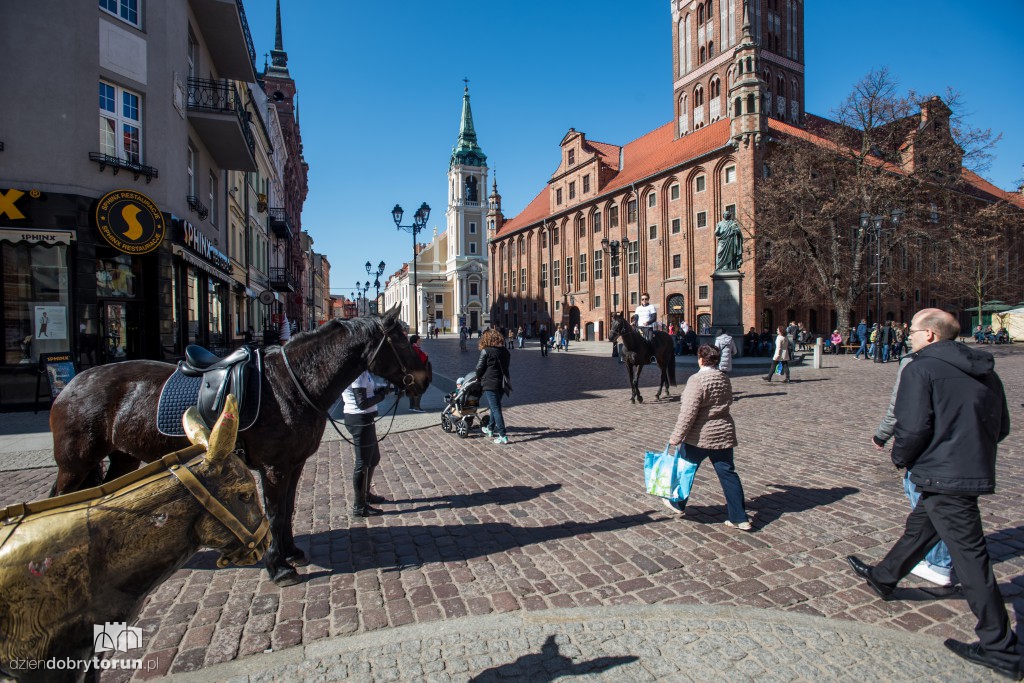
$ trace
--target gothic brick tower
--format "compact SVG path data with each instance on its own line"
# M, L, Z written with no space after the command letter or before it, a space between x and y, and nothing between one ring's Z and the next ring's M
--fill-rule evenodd
M757 59L758 67L756 74L762 82L756 108L759 114L798 124L802 121L804 99L803 30L804 13L803 0L674 0L672 7L674 100L677 138L720 119L746 113L745 98L743 112L734 112L735 98L730 95L743 75L749 90L752 74L739 74L737 58L740 49Z

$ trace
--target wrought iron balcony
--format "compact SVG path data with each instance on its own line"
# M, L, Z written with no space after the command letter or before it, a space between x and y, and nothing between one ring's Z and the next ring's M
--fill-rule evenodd
M291 239L293 232L290 221L286 211L283 207L272 207L268 210L270 221L270 228L277 237Z
M124 169L134 174L135 181L141 175L145 175L147 184L154 178L158 177L158 171L156 168L139 163L97 152L89 152L89 160L99 163L101 173L107 166L111 167L114 175L118 174L119 170Z
M256 81L255 51L242 0L189 0L198 25L199 30L210 53L216 70L220 75L248 83Z
M203 205L197 196L191 195L186 197L189 208L194 212L196 212L201 220L205 220L209 214L209 209Z
M294 292L299 291L299 281L289 269L284 267L270 267L270 284L273 289L277 291Z
M255 140L251 127L248 113L234 84L230 81L188 78L188 114L191 123L210 151L219 166L228 169L246 171L255 171Z

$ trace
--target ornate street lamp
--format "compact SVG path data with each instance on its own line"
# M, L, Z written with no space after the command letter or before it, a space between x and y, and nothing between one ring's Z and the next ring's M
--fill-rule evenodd
M368 275L373 275L375 278L374 282L375 292L375 305L379 298L379 292L380 284L379 279L385 269L385 264L384 260L379 263L376 271L372 271L372 266L369 260L365 265L366 271Z
M357 280L356 284L357 302L357 311L360 296L363 300L364 304L364 315L368 310L368 303L366 300L365 295L371 285L368 281L363 284Z
M392 216L397 229L404 230L412 234L413 242L413 255L410 264L413 280L413 292L409 298L413 307L411 328L416 334L420 333L420 322L418 316L418 297L416 260L417 252L417 234L426 227L430 212L430 208L424 201L414 215L412 225L402 225L401 222L404 212L401 206L396 204L392 211Z
M882 227L887 216L881 215L872 216L866 212L862 213L860 217L860 227L862 232L871 229L875 236L876 262L876 322L878 329L876 337L874 362L879 363L883 362L882 355L881 332L882 320L881 291L882 284L880 275L881 257L881 237L883 233L894 231L898 227L903 212L899 209L893 209L890 213L891 228Z

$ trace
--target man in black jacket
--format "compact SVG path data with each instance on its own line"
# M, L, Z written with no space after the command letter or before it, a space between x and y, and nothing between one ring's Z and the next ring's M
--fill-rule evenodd
M993 356L952 340L960 330L954 317L938 309L924 309L914 316L910 330L916 359L903 369L895 407L895 438L891 457L897 468L910 468L912 480L922 496L907 520L904 534L875 568L850 555L849 565L885 600L890 600L898 582L910 572L940 539L947 544L967 601L977 620L978 643L968 644L947 638L945 645L959 656L1018 681L1021 675L1020 657L986 547L977 496L994 493L997 443L1009 434L1009 412L1002 383L995 372Z

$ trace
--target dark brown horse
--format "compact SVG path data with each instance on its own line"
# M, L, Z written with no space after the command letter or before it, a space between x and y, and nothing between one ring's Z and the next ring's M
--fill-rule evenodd
M292 526L296 489L306 459L317 451L326 425L327 412L346 387L367 368L412 394L423 394L430 382L429 373L410 345L394 310L383 318L367 317L345 321L332 320L312 332L296 335L284 346L271 346L266 349L260 410L254 425L238 435L249 466L260 471L266 511L274 538L264 558L272 580L283 587L300 581L294 567L309 563L304 553L293 543ZM176 366L142 359L94 367L76 376L55 400L50 417L58 475L52 493L58 495L101 483L103 458L110 458L106 481L135 469L139 462L189 445L187 439L164 436L157 431L156 409L161 388ZM290 377L286 361L296 376Z
M647 342L620 314L613 319L610 331L609 340L615 343L616 339L620 339L623 347L622 356L627 368L631 386L631 403L644 402L639 390L640 374L644 366L654 359L660 368L660 381L656 399L660 400L663 388L666 397L670 396L669 385L676 386L674 344L671 336L664 332L654 330L651 342Z

